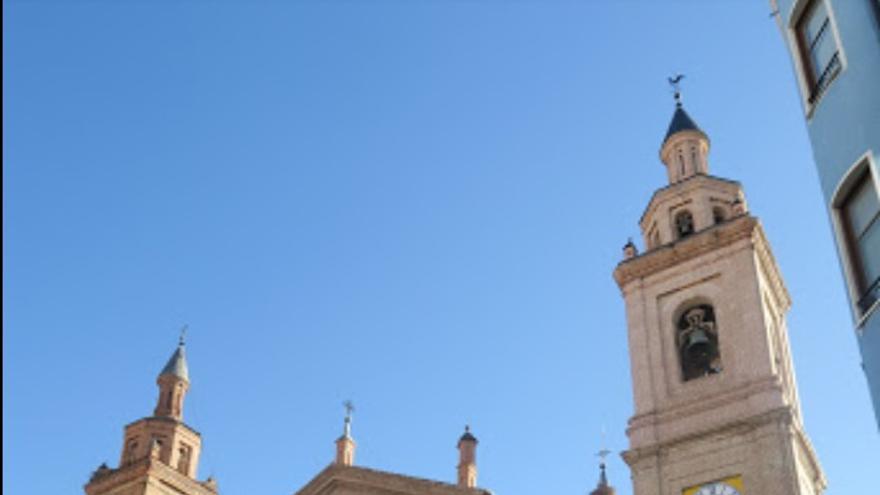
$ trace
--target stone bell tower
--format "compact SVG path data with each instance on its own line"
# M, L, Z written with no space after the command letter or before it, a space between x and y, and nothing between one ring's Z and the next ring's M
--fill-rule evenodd
M676 107L659 155L667 170L668 184L655 192L639 222L646 251L640 255L631 241L624 248L624 259L613 272L625 301L635 409L628 425L629 449L622 455L631 469L635 495L819 495L827 483L803 426L784 318L791 302L758 219L749 214L740 183L708 174L709 139L684 110L676 91Z
M201 448L201 435L183 422L183 400L190 385L183 336L179 345L157 377L159 393L153 416L143 418L127 425L125 429L119 464L115 469L103 464L93 473L85 489L86 495L159 495L164 494L217 495L217 484L211 477L202 482L196 479L198 461Z

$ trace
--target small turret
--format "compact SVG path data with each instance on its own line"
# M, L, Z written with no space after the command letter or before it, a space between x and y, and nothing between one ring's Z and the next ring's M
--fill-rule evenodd
M600 458L600 474L596 489L594 489L589 495L615 495L616 491L608 482L606 472L606 464L605 459L610 452L609 450L603 449L597 454Z
M623 254L625 260L630 259L638 255L638 251L636 247L631 238L627 242L623 247Z
M179 345L158 376L157 381L159 388L159 395L153 416L171 418L179 421L183 421L183 402L189 386L188 369L185 354L185 344L183 335L181 335Z
M351 435L351 424L352 414L354 407L351 401L347 401L343 404L346 410L346 415L344 421L344 428L343 435L336 440L336 454L335 463L338 465L350 466L354 464L354 459L356 444Z
M477 438L470 432L470 427L465 425L465 432L460 438L457 445L460 456L458 467L458 486L469 488L475 488L477 484L476 449L478 442Z
M591 493L591 495L615 495L616 491L608 482L606 474L606 467L603 462L600 466L600 477L596 488Z

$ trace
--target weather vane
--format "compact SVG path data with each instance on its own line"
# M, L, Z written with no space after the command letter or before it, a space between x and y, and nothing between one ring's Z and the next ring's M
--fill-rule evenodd
M188 328L188 324L184 324L181 329L180 332L179 343L180 345L184 345L186 332Z
M674 93L674 97L677 106L681 106L681 95L680 84L681 80L685 77L683 74L677 74L674 76L668 78L668 83L672 86Z

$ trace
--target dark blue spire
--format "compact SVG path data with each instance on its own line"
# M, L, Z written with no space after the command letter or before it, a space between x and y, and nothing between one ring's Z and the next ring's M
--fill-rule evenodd
M188 368L185 356L184 345L182 338L178 347L160 373L160 376L165 375L172 375L182 379L188 381Z
M678 102L667 132L663 141L663 145L673 135L679 132L690 130L699 132L705 135L705 134L683 108L680 102Z

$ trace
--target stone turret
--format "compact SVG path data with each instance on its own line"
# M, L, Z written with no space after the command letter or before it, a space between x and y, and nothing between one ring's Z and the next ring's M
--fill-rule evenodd
M346 415L344 421L344 429L343 433L336 441L336 451L335 464L339 465L350 466L354 464L354 459L356 444L351 434L351 421L354 408L350 401L345 401Z
M476 448L478 441L476 437L470 432L470 427L465 425L465 432L460 438L457 445L459 452L458 477L457 484L462 487L472 488L476 487L477 483Z

